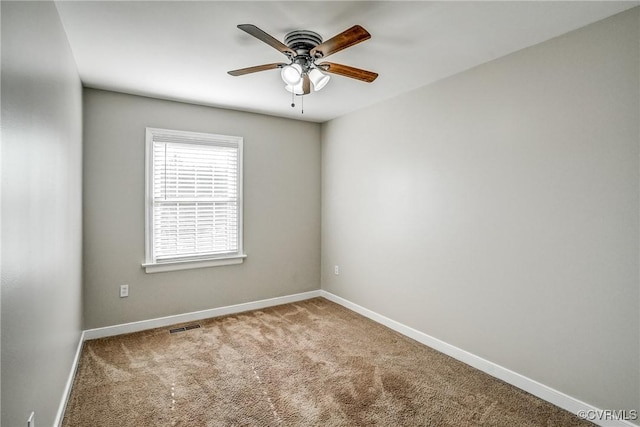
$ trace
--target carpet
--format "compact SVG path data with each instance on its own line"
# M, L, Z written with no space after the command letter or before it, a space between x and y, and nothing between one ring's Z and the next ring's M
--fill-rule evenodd
M85 342L62 427L267 426L521 426L569 427L593 425L570 413L419 343L323 298L315 298L306 301L200 321L199 328L170 333L169 329L187 326L181 325Z

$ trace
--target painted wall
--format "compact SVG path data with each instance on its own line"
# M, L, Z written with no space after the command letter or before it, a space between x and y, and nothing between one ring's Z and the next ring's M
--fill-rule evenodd
M314 290L320 288L320 128L318 124L147 98L85 88L84 97L84 235L85 325L87 329L184 313ZM145 127L153 127L240 136L244 137L244 245L247 256L243 264L237 265L148 274L141 267L144 257L144 179ZM130 284L130 297L122 299L118 297L119 284Z
M2 261L1 271L2 319L1 326L2 426L24 426L31 411L35 411L37 426L53 425L80 337L82 324L81 313L82 143L82 88L68 43L53 2L11 2L1 1L2 79L1 241Z
M322 125L322 288L349 300L595 406L606 409L640 409L639 180L639 16L638 8L333 121ZM333 275L334 265L340 265L340 275Z

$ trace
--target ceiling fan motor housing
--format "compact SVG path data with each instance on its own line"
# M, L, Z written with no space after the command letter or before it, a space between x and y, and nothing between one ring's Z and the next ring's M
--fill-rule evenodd
M286 34L284 40L285 44L299 55L304 54L308 55L310 50L322 43L323 39L320 35L312 31L304 30L295 30Z
M308 72L311 67L313 62L309 52L315 47L322 43L323 39L320 35L312 31L306 30L296 30L290 32L285 35L284 42L288 47L296 52L297 56L293 59L293 63L299 64L302 68L304 73Z

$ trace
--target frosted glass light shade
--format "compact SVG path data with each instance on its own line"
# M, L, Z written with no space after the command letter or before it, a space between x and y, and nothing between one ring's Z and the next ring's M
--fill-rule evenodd
M314 90L317 91L321 90L325 85L329 82L330 76L322 73L318 69L314 68L309 73L309 77L314 86Z
M298 64L291 64L293 65L288 65L282 68L281 76L284 82L288 85L294 86L301 81L302 67Z
M287 91L292 92L297 95L301 95L304 93L303 82L301 78L297 85L286 85L285 88Z

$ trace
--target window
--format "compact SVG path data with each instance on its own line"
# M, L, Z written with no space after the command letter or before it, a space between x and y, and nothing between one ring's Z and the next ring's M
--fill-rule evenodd
M146 260L144 266L147 273L183 269L242 263L244 257L242 243L242 138L238 137L151 128L146 128Z

